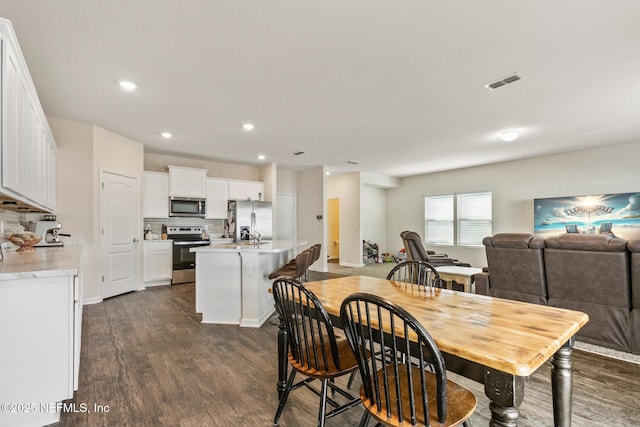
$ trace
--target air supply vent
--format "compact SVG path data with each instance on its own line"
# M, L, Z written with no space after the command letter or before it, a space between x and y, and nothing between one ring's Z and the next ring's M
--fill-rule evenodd
M503 78L489 83L483 86L490 90L494 90L498 88L502 87L520 80L524 78L523 74L515 73L515 74L507 76Z
M299 151L292 153L297 156L301 155L305 153L304 151Z
M347 160L347 161L348 164L357 165L361 163L358 161L351 160Z

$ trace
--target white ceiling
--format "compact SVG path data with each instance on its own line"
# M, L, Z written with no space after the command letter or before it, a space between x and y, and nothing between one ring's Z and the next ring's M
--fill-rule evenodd
M423 0L0 0L0 16L12 21L46 114L55 117L91 123L145 144L145 151L226 162L259 165L258 154L286 169L298 170L321 165L334 172L363 171L398 177L640 140L640 1L634 0L445 1ZM482 86L518 71L526 78L492 92ZM518 129L522 136L513 143L502 142L497 135L504 129ZM126 93L117 86L118 79L130 79L140 86L134 93ZM255 131L247 133L240 126L245 122L255 123ZM166 129L175 135L169 142L159 136Z

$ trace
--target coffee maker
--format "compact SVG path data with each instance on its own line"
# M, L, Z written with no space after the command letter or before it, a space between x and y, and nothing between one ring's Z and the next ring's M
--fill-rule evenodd
M41 241L33 247L50 247L63 246L63 242L59 239L59 230L61 227L61 223L54 221L33 221L29 223L28 227L30 231L40 236Z

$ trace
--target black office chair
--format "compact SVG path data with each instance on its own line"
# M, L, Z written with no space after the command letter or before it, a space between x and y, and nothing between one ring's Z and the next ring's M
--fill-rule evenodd
M444 283L434 266L427 262L414 260L402 262L395 266L387 275L387 279L390 280L415 284L432 287L442 288Z
M435 342L427 331L412 315L402 308L375 295L358 293L345 298L341 307L341 318L348 341L356 355L362 380L360 393L362 402L366 409L360 425L365 426L371 417L388 426L455 426L466 423L476 407L476 398L470 391L447 379L445 361ZM383 360L368 356L382 347L390 357ZM411 352L411 364L404 357ZM433 368L434 372L428 372L427 367Z
M335 385L333 379L356 371L358 367L356 359L346 339L336 337L331 321L326 311L313 293L296 280L282 277L274 281L273 293L278 313L285 325L289 347L288 357L291 370L274 419L274 425L277 425L291 390L306 386L321 397L318 419L318 426L324 426L325 420L359 404L360 400ZM347 403L341 405L327 395L328 388L348 399ZM320 392L308 384L314 379L318 379L322 382ZM308 377L294 385L295 375L299 372ZM336 409L326 413L327 402Z

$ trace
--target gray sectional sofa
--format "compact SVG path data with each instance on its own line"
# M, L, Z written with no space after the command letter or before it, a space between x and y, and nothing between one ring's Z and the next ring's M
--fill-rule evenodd
M578 340L640 355L640 240L629 241L603 234L561 234L544 239L523 233L504 233L486 237L483 242L487 253L488 272L476 275L476 292L497 297L565 308L585 312L591 320L577 334Z

